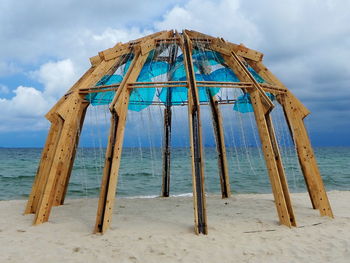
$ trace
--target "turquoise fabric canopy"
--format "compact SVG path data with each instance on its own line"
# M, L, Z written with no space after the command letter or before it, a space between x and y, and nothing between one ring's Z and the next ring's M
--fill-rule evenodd
M212 51L205 51L194 49L192 55L193 67L195 74L196 81L238 82L240 81L233 71L226 65L224 60L218 52ZM177 105L185 103L187 100L188 91L187 87L173 87L163 88L156 93L156 88L150 84L144 84L151 86L143 88L134 88L130 95L129 106L129 110L140 111L148 107L155 99L156 95L160 101L165 104ZM147 59L137 79L137 82L154 82L156 78L163 76L168 81L186 81L187 79L183 54L180 54L171 65L166 61L161 61L154 59L156 50L152 50L149 54ZM123 73L104 76L96 85L96 87L110 85L115 85L121 83L126 73L132 62L133 57L132 54L123 66L124 68ZM93 106L98 105L105 105L111 103L116 91L108 91L106 92L97 92L89 94L85 97ZM207 87L197 84L200 103L209 101L208 93L213 96L220 92L220 87ZM252 110L249 95L245 94L237 99L234 109L241 112L249 112ZM266 82L249 65L247 68L256 80L260 83Z

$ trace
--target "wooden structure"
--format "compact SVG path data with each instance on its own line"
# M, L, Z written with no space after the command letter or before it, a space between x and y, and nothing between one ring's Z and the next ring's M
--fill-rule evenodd
M332 212L303 120L310 113L297 98L267 69L262 62L263 54L244 46L227 42L221 38L216 38L193 31L184 30L181 34L173 30L159 32L124 44L120 43L109 49L100 52L97 56L90 58L91 67L45 116L52 123L25 212L35 214L34 225L48 221L52 206L63 205L79 139L80 132L89 102L86 98L87 94L116 91L110 103L111 123L102 181L95 228L94 233L104 233L110 225L116 193L125 126L131 92L136 89L153 87L159 89L169 88L164 113L164 126L163 173L162 196L169 196L170 182L171 105L171 87L185 87L188 91L187 97L189 128L191 154L193 191L195 232L207 234L206 198L204 188L203 152L200 110L199 87L206 87L208 99L205 105L210 105L217 148L222 197L226 198L231 196L220 104L231 102L221 100L211 93L210 87L240 89L250 96L274 198L280 223L289 227L297 225L292 206L283 165L270 114L274 106L266 92L273 94L282 106L293 138L313 208L319 210L321 215L333 217ZM171 52L166 58L161 56L162 50L157 53L158 60L166 60L169 65L173 64L179 49L182 54L186 76L185 80L158 82L141 82L137 80L149 54L161 45L172 44ZM239 81L233 82L207 81L197 80L193 60L193 51L200 46L202 49L214 51L221 55L226 66L238 77ZM121 82L113 85L96 85L104 76L113 74L121 64L125 62L125 56L132 54L132 61ZM259 83L248 69L248 66L264 79L265 83Z

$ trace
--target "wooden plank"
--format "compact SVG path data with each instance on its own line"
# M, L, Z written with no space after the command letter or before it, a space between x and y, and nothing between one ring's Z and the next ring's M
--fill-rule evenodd
M225 143L223 125L221 113L216 98L211 94L210 89L206 89L209 100L209 104L211 109L212 117L212 121L218 157L218 162L220 182L221 188L222 198L227 198L231 196L231 191L230 187L228 167L227 160Z
M37 172L27 204L25 210L24 214L35 213L37 209L37 205L39 201L43 188L46 182L48 173L51 167L53 159L55 153L62 129L63 121L57 114L54 118L52 115L52 121L51 126L44 148L42 152L40 163Z
M260 94L261 94L265 112L272 110L274 106L272 102L269 98L265 93L263 89L251 74L249 71L239 58L229 47L226 43L220 40L218 43L223 48L218 48L218 46L216 45L211 44L210 46L213 50L221 53L226 63L234 72L240 80L240 81L252 83L254 88L259 90ZM222 49L226 50L224 54ZM226 54L230 53L230 55Z
M285 198L288 211L290 220L292 226L297 226L296 221L292 205L287 181L283 164L277 140L276 138L272 120L270 114L266 115L265 114L265 118L271 141L274 154L274 157L276 161L278 172L279 177L281 184L283 192Z
M47 221L48 220L55 195L57 184L61 174L62 170L65 166L65 164L69 161L69 157L73 147L72 147L75 143L77 124L76 114L67 114L67 117L64 122L60 137L51 167L50 171L49 173L39 201L34 221L34 224L39 224ZM73 95L66 103L70 103L71 107L66 109L72 113L76 112L76 107L81 103L82 99L77 95Z
M78 107L77 112L71 113L77 115L76 119L77 123L76 128L77 126L76 133L76 137L74 141L75 142L72 146L72 150L69 154L70 156L68 157L69 161L67 165L61 170L61 174L57 184L56 191L53 203L53 206L63 205L64 203L65 198L73 166L77 149L78 147L80 135L85 116L86 111L89 104L87 103L82 102Z
M202 136L200 116L200 111L198 91L196 86L195 75L193 68L191 44L187 35L183 33L185 41L181 46L184 56L184 61L188 83L188 111L189 121L190 137L191 155L192 171L193 193L194 208L195 230L195 234L208 234L206 208L206 199L204 185L203 149L202 144Z
M270 134L274 135L273 129L269 128L266 121L270 119L268 116L273 106L273 104L259 84L250 73L242 62L234 52L231 52L231 56L223 55L225 61L238 77L240 81L251 82L255 88L247 90L251 96L252 105L254 109L254 113L257 125L268 172L275 200L277 211L279 217L280 223L290 227L295 224L295 220L289 197L288 188L283 188L281 180L286 187L286 180L283 181L284 177L284 173L280 174L276 160L272 139ZM280 163L280 168L283 169L282 163ZM277 142L274 146L278 148ZM215 50L215 46L211 47ZM288 194L288 197L284 196Z
M306 182L313 208L319 209L321 215L324 216L334 217L329 201L317 163L305 126L303 122L303 114L301 110L298 110L298 104L294 102L294 98L288 93L277 98L283 107L288 124L292 133L292 137L297 150L299 162Z
M113 209L115 198L121 157L125 126L127 115L127 111L130 93L131 92L127 87L129 82L135 82L147 58L147 55L141 55L138 49L135 57L125 77L120 86L120 90L119 94L116 94L115 99L111 105L112 119L108 146L107 148L105 166L102 181L95 226L94 231L96 233L104 233L108 228L111 222Z
M287 87L267 68L262 62L256 62L247 60L248 64L264 79L269 82L287 91L288 91ZM296 105L301 112L304 119L308 114L309 116L310 112L292 93L291 92L289 96L293 97L295 105Z
M97 56L92 57L89 59L92 66L97 66L102 60L100 56L99 55L95 55Z
M258 89L253 91L250 91L251 100L254 109L254 113L256 121L264 156L266 163L274 197L278 215L280 223L289 227L293 226L293 222L291 222L291 216L288 211L287 200L284 193L274 153L269 130L266 123L265 114Z
M321 215L325 215L333 217L333 213L325 190L322 178L319 171L316 159L314 155L312 147L304 125L303 120L311 112L289 91L285 94L281 94L277 96L278 102L282 105L287 123L297 150L298 158L305 181L312 205L313 209L320 209ZM250 61L249 63L254 69L258 73L265 79L287 90L288 90L266 66L261 62L254 62ZM321 204L322 208L319 207L319 199L323 203Z
M228 42L226 42L232 51L236 53L238 55L245 58L249 59L253 61L261 61L263 57L263 55L261 52L248 48L242 44L236 44ZM191 30L185 30L186 34L188 34L190 38L206 39L211 41L213 44L218 46L219 47L217 48L222 50L224 54L230 55L228 50L224 47L218 42L222 42L221 39L217 38L198 32Z

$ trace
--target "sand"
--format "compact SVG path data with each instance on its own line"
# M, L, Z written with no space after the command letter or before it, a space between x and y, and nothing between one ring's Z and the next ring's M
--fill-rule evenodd
M65 205L53 209L49 222L38 226L32 226L33 215L22 215L25 204L24 200L0 201L0 262L85 262L206 262L350 262L350 191L331 191L329 196L336 218L332 220L326 217L320 217L317 210L312 210L307 193L293 194L292 199L299 227L290 229L278 224L276 212L271 194L247 195L237 195L227 200L223 200L218 196L209 196L207 200L208 213L209 235L195 236L193 229L193 218L192 197L181 197L142 199L117 199L111 229L104 235L92 235L97 204L97 199L87 199L67 200Z

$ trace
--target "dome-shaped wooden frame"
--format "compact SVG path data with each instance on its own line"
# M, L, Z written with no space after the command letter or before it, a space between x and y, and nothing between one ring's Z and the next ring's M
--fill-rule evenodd
M313 208L319 210L321 215L333 217L331 209L308 135L302 120L310 113L303 105L262 63L263 54L242 45L238 45L194 31L185 30L181 33L171 30L156 33L124 44L119 43L114 47L101 52L97 56L90 58L92 66L57 103L47 114L46 118L52 123L25 212L35 214L34 225L48 221L52 206L63 205L79 139L80 132L89 103L86 99L86 94L93 92L103 92L108 88L117 91L110 106L111 116L110 132L102 181L95 228L95 233L104 233L110 225L117 184L128 105L131 90L142 86L141 82L135 83L147 58L148 53L160 43L168 41L177 43L182 50L187 78L184 84L188 89L188 112L190 136L195 227L195 233L207 234L206 201L204 189L203 155L200 112L200 106L197 87L204 84L196 80L192 60L192 45L201 41L210 49L221 54L225 61L241 82L234 83L206 82L207 85L244 89L250 96L273 193L280 223L289 227L297 226L291 202L286 178L270 114L274 106L265 92L273 93L282 107L293 138ZM231 196L222 123L219 107L220 101L214 96L210 96L209 103L212 113L217 149L222 198ZM165 108L163 178L162 196L169 196L170 161L169 154L169 146L171 123L171 106ZM107 87L96 86L97 82L105 75L111 74L115 71L121 57L132 52L134 57L130 67L120 84ZM258 83L247 68L246 63L269 83ZM171 87L172 82L152 83L158 87Z

